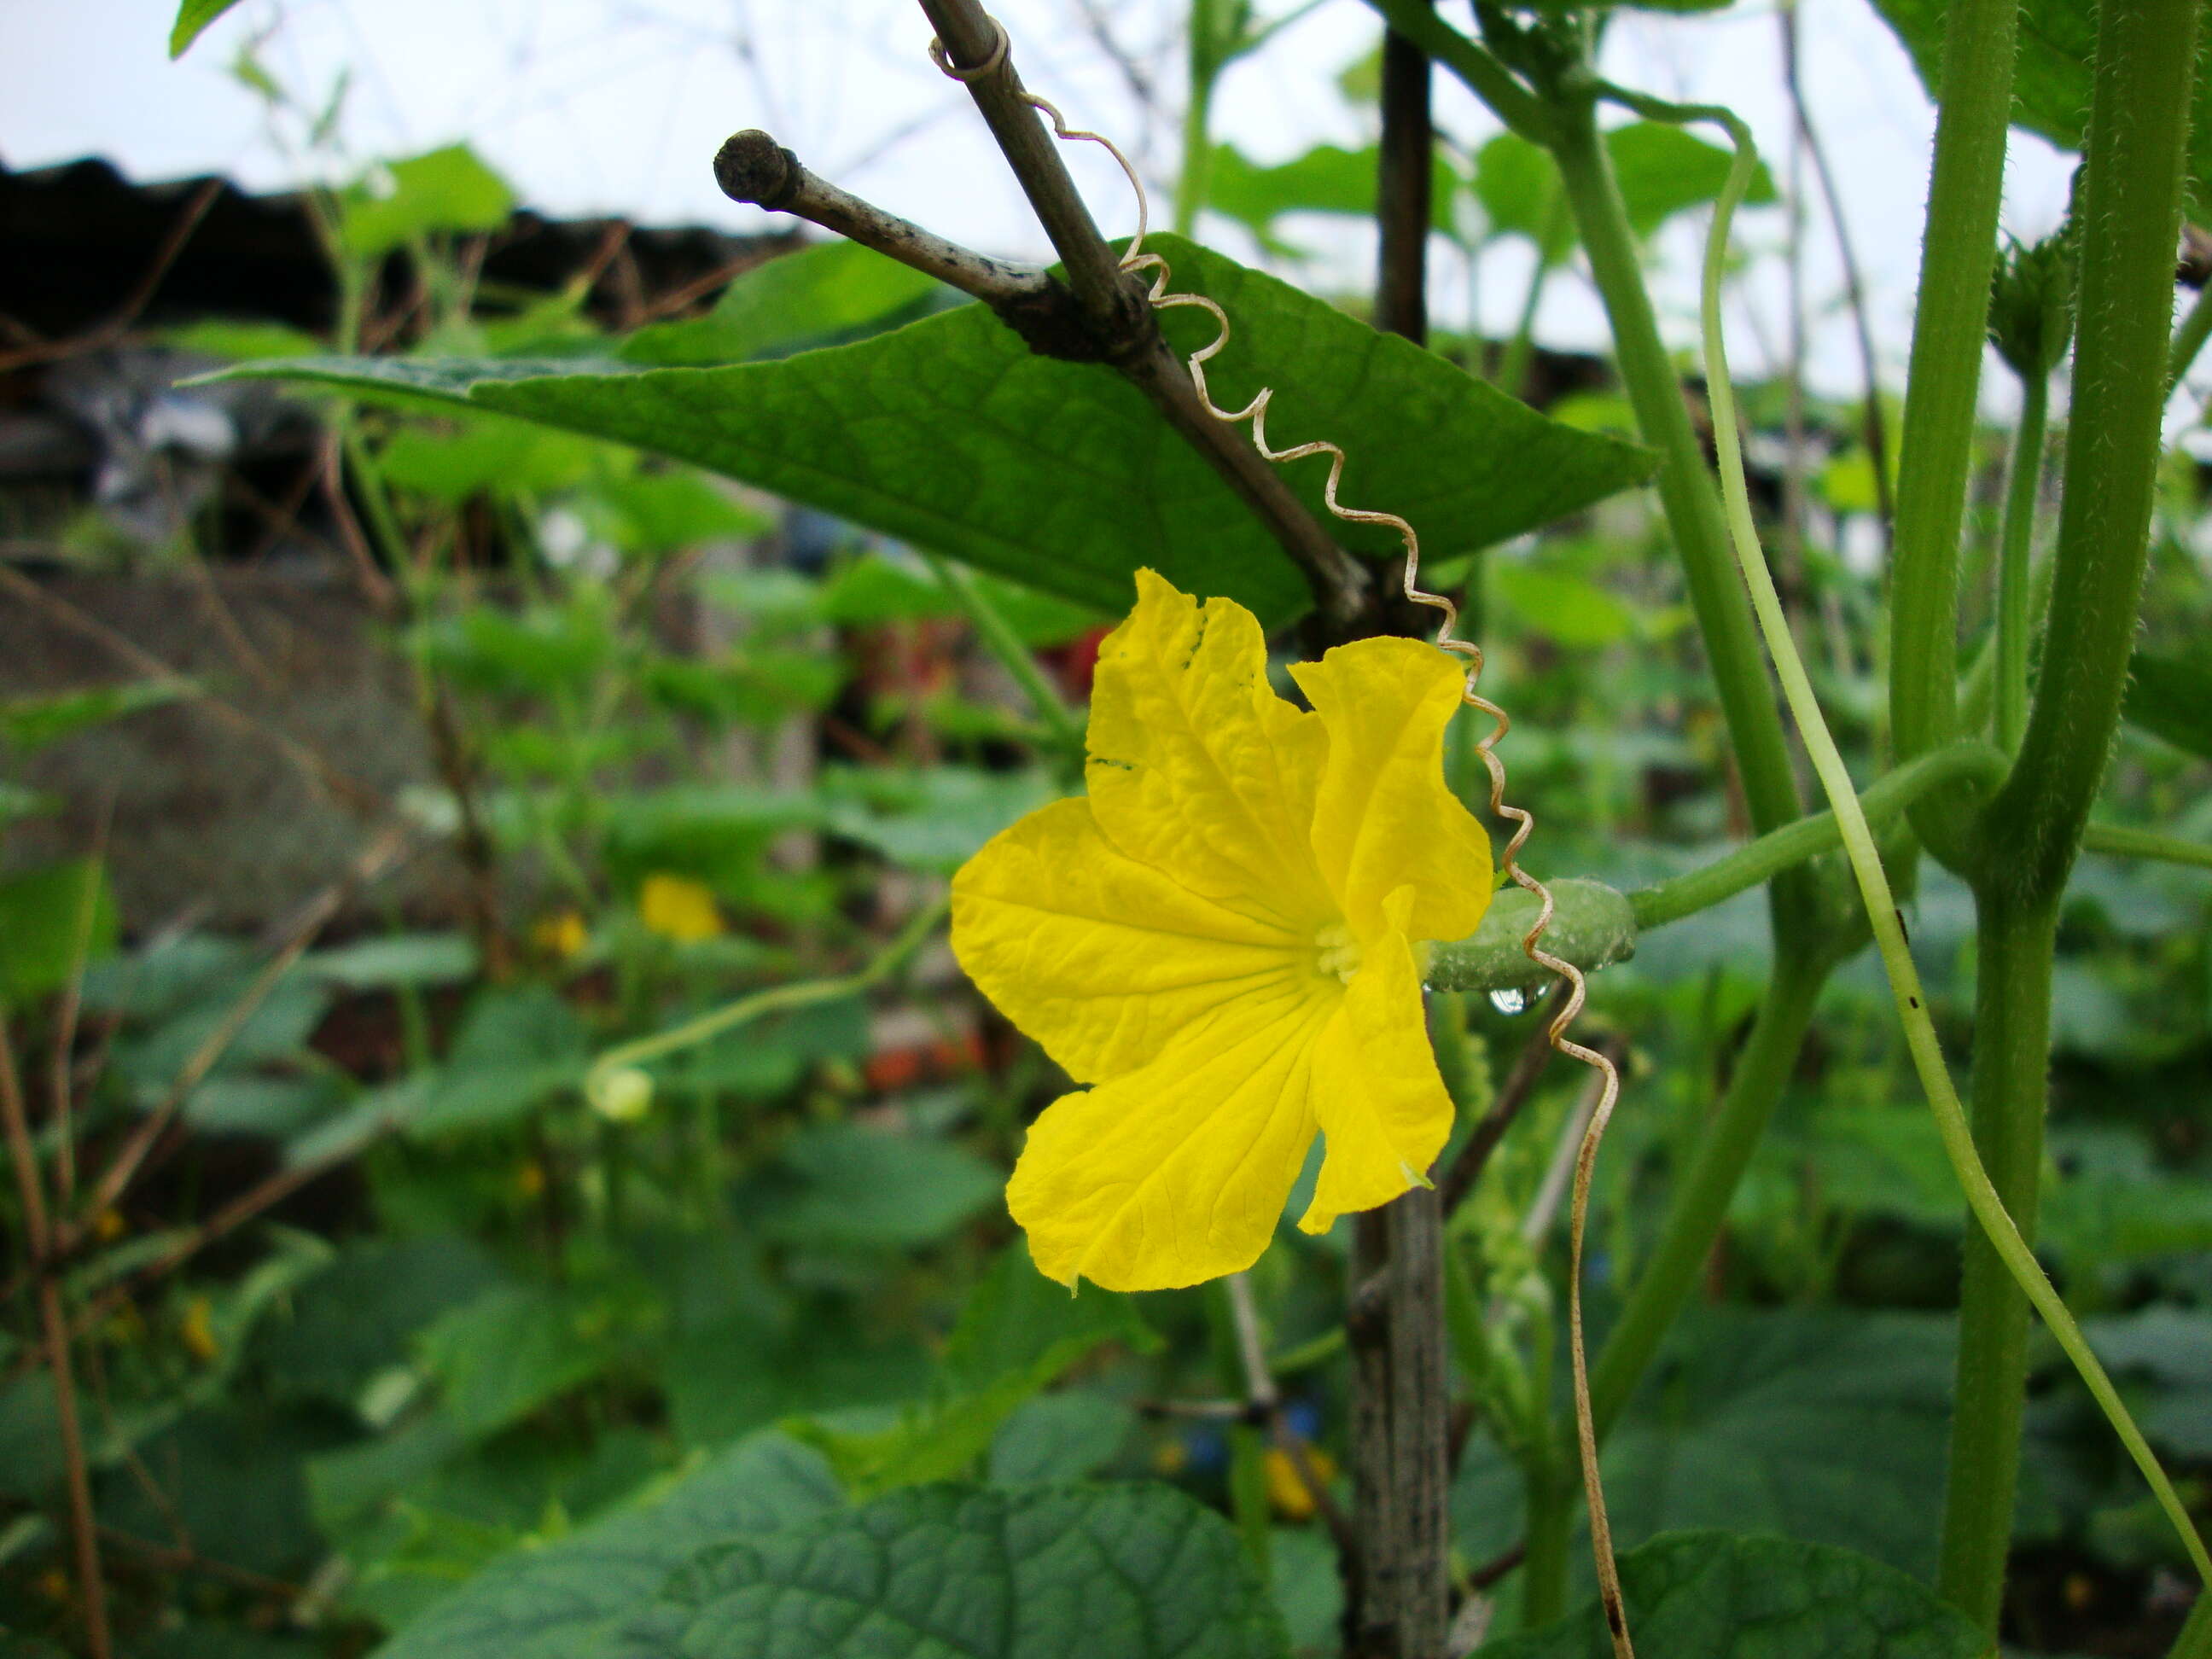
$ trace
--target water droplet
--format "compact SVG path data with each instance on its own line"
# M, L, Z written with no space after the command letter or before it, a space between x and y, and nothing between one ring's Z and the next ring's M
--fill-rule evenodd
M1490 997L1491 1004L1499 1014L1509 1017L1516 1016L1523 1012L1527 1006L1527 997L1520 988L1504 988L1492 991Z

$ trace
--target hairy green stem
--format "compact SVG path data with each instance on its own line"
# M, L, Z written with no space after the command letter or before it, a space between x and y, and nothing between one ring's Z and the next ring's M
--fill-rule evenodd
M2087 145L2076 345L2063 493L2044 666L2012 775L1988 809L1973 873L1980 939L1973 1133L1998 1200L2031 1238L2046 1097L2050 983L2057 904L2079 849L2118 720L2147 558L2170 348L2172 251L2179 234L2199 0L2107 0L2100 9L2095 79ZM1961 1291L1959 1381L1938 1584L1947 1598L1994 1632L2004 1589L2026 1376L2027 1302L2037 1287L2001 1258L2008 1241L1994 1233L1966 1241ZM2126 1420L2107 1407L2209 1582L2212 1566L2191 1524Z
M1668 1212L1650 1256L1601 1348L1591 1373L1592 1415L1601 1437L1616 1422L1698 1282L1737 1186L1794 1070L1827 970L1826 965L1802 957L1781 957L1725 1091L1690 1167L1674 1176Z
M1996 724L1998 744L2008 756L2017 753L2027 717L2029 647L2033 620L2030 564L2035 513L2039 491L2049 402L2049 378L2033 372L2023 379L2021 410L2014 445L1999 545L1996 606Z
M1833 811L1824 811L1798 820L1760 837L1712 864L1628 895L1638 931L1649 930L1698 913L1842 844L1841 832ZM1881 825L1893 819L1929 792L1966 778L1994 785L2007 771L2005 757L1984 743L1967 738L1929 753L1882 777L1859 797L1869 822Z
M1760 657L1754 618L1731 566L1725 521L1646 287L1638 249L1597 124L1594 100L1555 107L1553 149L1568 200L1611 324L1620 370L1644 436L1663 457L1657 485L1668 522L1683 561L1689 591L1721 697L1753 824L1762 834L1803 816L1785 736ZM1776 885L1778 913L1809 901L1809 884L1785 876Z
M2178 1495L2106 1371L2015 1224L1978 1153L1931 1020L1893 893L1843 757L1826 724L1760 547L1751 510L1721 319L1721 286L1730 217L1753 178L1757 158L1747 127L1726 110L1680 111L1722 123L1736 145L1737 156L1715 209L1707 246L1701 306L1708 379L1730 538L1788 705L1843 832L1844 846L1891 987L1907 1046L1967 1206L2013 1284L2042 1316L2171 1520L2201 1577L2212 1585L2212 1560ZM2197 0L2115 0L2101 13L2099 91L2092 124L2092 155L2098 154L2100 121L2138 133L2144 122L2157 126L2164 94L2185 109ZM2183 47L2178 85L2129 86L2132 99L2115 111L2106 78L2128 56L2167 54ZM2021 912L2056 900L2057 887L2025 900L2016 887L2010 901ZM2029 728L2031 745L2050 696L2049 671ZM1985 886L1976 894L1984 915L1996 915L1998 902ZM2174 187L2166 246L2178 235L2179 187ZM2009 1089L2004 1111L2014 1117L2024 1113L2017 1089ZM2100 745L2108 744L2117 711L2117 690ZM2181 159L2178 137L2167 164L2177 176ZM2157 27L2137 39L2134 32L2148 20ZM2106 41L2118 15L2120 41ZM2154 462L2157 432L2154 420L2149 435ZM2185 20L2162 9L2186 7ZM2034 935L2021 933L2015 942L2032 945Z
M2160 444L2165 380L2199 0L2112 0L2100 9L2096 78L2086 153L2077 319L2063 490L2041 675L2014 772L1985 814L1984 878L2008 884L2023 897L2049 897L2063 889L2103 773L2117 722L2136 631Z
M1433 0L1368 0L1394 29L1420 46L1432 58L1448 66L1514 133L1536 143L1548 143L1553 123L1554 109L1525 87L1488 50L1444 20L1434 8Z
M1901 442L1891 599L1890 718L1897 757L1909 761L1956 735L1958 556L1974 452L1979 373L1985 339L2014 76L2019 6L2016 0L1953 0L1948 10L1937 126ZM1940 795L1922 802L1912 820L1932 852L1954 864L1962 856L1964 811Z
M1522 1628L1533 1629L1554 1621L1565 1613L1573 1553L1573 1525L1580 1493L1574 1479L1546 1462L1532 1460L1523 1470L1526 1516L1526 1552L1522 1568Z
M2202 290L2177 329L2172 343L2167 371L2167 396L2171 396L2194 363L2212 332L2212 283Z
M927 551L922 556L937 579L966 613L981 641L1016 682L1064 757L1072 753L1079 767L1086 748L1084 725L1040 670L1033 653L980 588L966 568Z
M1961 1300L1947 1494L1937 1589L1986 1630L1996 1626L2012 1532L2027 1362L2028 1305L1993 1244L1980 1232L1970 1229L1964 1242ZM1999 895L1978 906L1977 921L1978 984L1972 1096L1973 1142L1996 1194L2025 1242L2034 1238L2046 1099L2050 1006L2057 908L2048 904L2022 907Z

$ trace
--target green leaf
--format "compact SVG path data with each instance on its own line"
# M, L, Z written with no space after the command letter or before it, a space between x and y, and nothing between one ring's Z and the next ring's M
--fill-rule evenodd
M587 441L520 421L482 416L462 422L454 431L441 431L418 424L406 426L385 443L378 460L386 479L393 485L425 495L448 506L458 506L479 495L492 491L546 494L569 489L587 477L597 447Z
M1771 1313L1713 1314L1686 1322L1638 1407L1616 1431L1607 1449L1606 1482L1617 1532L1630 1539L1686 1527L1760 1528L1861 1551L1905 1571L1932 1567L1954 1375L1954 1334L1948 1318L1808 1310ZM1796 1651L1826 1652L1815 1644Z
M573 1008L543 984L484 990L472 1003L444 1066L437 1071L408 1127L418 1138L501 1127L519 1118L550 1096L579 1083L586 1056L588 1036Z
M1637 122L1607 131L1604 137L1631 223L1639 236L1648 237L1670 217L1716 198L1731 167L1731 153L1669 123ZM1555 163L1542 148L1509 131L1491 139L1476 155L1475 195L1490 221L1492 234L1516 234L1538 244L1553 264L1563 259L1577 242L1570 217L1553 210L1562 187ZM1756 171L1744 200L1753 206L1778 199L1771 176L1762 163Z
M2154 654L2138 650L2132 654L2123 715L2132 725L2202 758L2212 758L2212 655L2184 656Z
M908 1410L889 1428L861 1433L814 1423L786 1425L827 1455L849 1492L856 1499L962 1474L975 1465L1012 1413L1103 1342L1118 1340L1142 1352L1158 1347L1158 1340L1139 1320L1129 1298L1093 1287L1073 1297L1036 1271L1023 1240L1007 1246L970 1295L947 1345L939 1389L929 1401Z
M1287 1649L1280 1619L1232 1529L1218 1516L1166 1486L1050 1487L1012 1493L939 1486L894 1493L860 1510L712 1548L671 1581L659 1603L630 1624L617 1652L625 1659L1278 1659Z
M738 1442L647 1504L617 1514L566 1537L517 1549L499 1558L377 1652L381 1659L615 1659L621 1623L650 1605L665 1578L711 1541L776 1528L794 1528L832 1509L839 1500L836 1486L817 1455L779 1435L763 1434Z
M26 753L47 745L82 729L118 719L142 709L160 706L192 694L196 689L185 681L168 680L137 682L57 693L40 694L0 701L0 740Z
M169 40L168 52L171 60L179 58L207 27L238 3L238 0L181 0Z
M2092 65L2096 33L2094 0L2022 0L2013 97L2014 124L2042 136L2063 149L2080 151L2091 103ZM1905 46L1931 99L1940 99L1941 68L1948 0L1872 0L1875 9ZM2187 211L2202 224L2212 212L2212 198L2205 188L2212 180L2212 78L2200 71L2196 81L2188 164L2192 189L2184 196Z
M463 1435L478 1436L499 1430L599 1373L616 1358L632 1333L627 1322L636 1312L611 1300L550 1287L499 1285L442 1314L420 1333L416 1344L422 1364L442 1385L446 1413Z
M515 205L510 187L465 144L454 144L389 164L381 171L389 176L351 186L341 200L340 234L349 250L361 258L375 258L421 236L441 233L489 232L504 227Z
M782 1242L848 1248L892 1249L932 1243L999 1200L1003 1174L966 1150L948 1142L838 1123L803 1127L784 1146L778 1170L787 1184L763 1197L758 1214L765 1233Z
M1118 1455L1137 1425L1134 1410L1125 1403L1093 1392L1070 1390L1034 1398L1011 1416L993 1437L988 1457L988 1474L992 1485L1014 1486L1084 1480L1095 1474Z
M499 1270L475 1242L455 1235L427 1235L400 1240L370 1239L342 1247L336 1259L296 1287L289 1301L289 1317L275 1317L257 1332L258 1356L274 1388L284 1397L313 1399L353 1409L377 1375L408 1360L407 1340L442 1313L471 1302L500 1283Z
M1632 224L1639 235L1647 237L1674 216L1716 199L1734 161L1730 150L1700 138L1682 126L1641 120L1609 131L1604 137ZM1772 204L1778 198L1772 178L1763 163L1757 167L1743 200L1749 206Z
M906 774L848 769L824 775L822 791L830 802L825 822L836 833L869 847L892 864L950 874L1003 829L1053 798L1059 790L1041 771L989 772L970 768L940 766Z
M1579 576L1516 560L1498 560L1488 573L1493 590L1519 617L1526 627L1568 647L1594 649L1620 642L1632 633L1636 618L1626 603L1605 589Z
M1127 607L1132 571L1150 565L1188 591L1237 598L1273 626L1303 614L1310 600L1297 570L1218 477L1109 369L1037 357L987 311L970 305L864 342L775 362L650 371L563 362L322 360L243 366L228 375L280 378L406 399L497 410L672 454L1110 614ZM1152 245L1176 264L1177 288L1210 294L1236 321L1232 348L1210 367L1217 400L1238 407L1267 382L1279 385L1270 433L1278 445L1325 434L1352 452L1343 495L1349 504L1388 506L1425 528L1437 556L1488 544L1550 521L1648 477L1654 458L1631 444L1561 427L1410 343L1375 331L1286 284L1164 234ZM1163 325L1186 352L1210 339L1211 320L1178 309ZM1346 544L1379 559L1397 549L1389 532L1341 525ZM1306 462L1286 475L1316 512L1326 466Z
M605 538L627 552L655 555L692 547L708 541L750 539L764 533L772 523L766 514L734 499L732 491L688 470L637 474L601 482L585 507L586 521Z
M81 859L51 864L0 881L0 1002L27 1000L61 988L84 965L113 954L119 925L104 866L96 860Z
M1376 208L1380 153L1375 145L1355 150L1324 143L1287 161L1269 166L1254 162L1231 143L1216 146L1208 178L1207 208L1242 222L1270 246L1279 246L1273 228L1282 216L1304 212L1371 218ZM1444 157L1437 156L1432 196L1434 228L1447 233L1453 231L1452 203L1461 182Z
M476 945L465 935L452 933L428 933L366 939L349 945L313 952L301 961L304 972L353 992L457 983L474 978L479 966Z
M1630 1632L1639 1650L1673 1659L1982 1659L1990 1645L1977 1626L1921 1583L1893 1568L1850 1552L1789 1539L1692 1531L1661 1538L1623 1557L1620 1564ZM1614 1650L1595 1602L1547 1629L1484 1645L1480 1659L1607 1659Z
M647 326L628 338L619 354L627 362L653 367L710 366L787 355L805 346L823 344L903 319L945 291L933 278L855 243L839 240L803 248L755 266L730 283L712 313L702 318Z

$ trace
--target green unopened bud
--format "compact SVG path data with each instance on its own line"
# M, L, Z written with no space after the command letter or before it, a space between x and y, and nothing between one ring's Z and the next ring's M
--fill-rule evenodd
M2006 363L2023 379L2047 378L2065 356L2072 333L2076 255L2069 222L2058 233L2033 246L2014 242L2001 252L1994 271L1989 325L1990 338Z
M651 1107L654 1087L649 1074L636 1067L626 1066L592 1072L586 1079L586 1093L592 1110L604 1119L615 1122L631 1122L642 1117Z

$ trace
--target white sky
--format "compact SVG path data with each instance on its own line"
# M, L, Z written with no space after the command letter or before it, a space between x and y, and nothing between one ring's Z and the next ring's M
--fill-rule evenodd
M912 0L246 0L177 64L164 54L175 0L0 0L0 159L20 168L99 154L141 179L221 171L254 188L281 187L300 172L229 67L246 44L304 105L319 106L349 71L342 136L354 156L404 155L466 137L541 210L754 229L768 217L722 199L708 164L722 137L744 125L766 126L818 173L956 239L1002 254L1043 256L1044 242L960 88L938 76L923 53L929 31ZM1830 149L1870 288L1877 338L1894 384L1906 349L1933 115L1905 56L1864 0L1802 0L1801 27L1813 115ZM1182 76L1172 40L1183 0L1088 0L1158 94L1149 114L1085 23L1085 0L994 0L1030 87L1060 101L1073 120L1121 137L1156 180L1172 177ZM1749 0L1716 17L1621 14L1607 40L1607 70L1616 78L1670 97L1729 103L1751 124L1778 178L1787 178L1790 128L1779 74L1779 28L1771 4ZM1361 142L1360 117L1336 94L1334 75L1376 40L1376 15L1358 0L1334 0L1231 71L1217 105L1216 131L1261 160L1284 159L1322 139ZM1806 246L1812 378L1832 392L1855 392L1861 380L1824 212L1814 197ZM2018 234L2043 234L2062 213L2071 160L2015 133L2005 218ZM1732 326L1739 372L1759 373L1787 337L1778 260L1754 283ZM1676 338L1692 341L1697 228L1679 222L1662 241L1659 295ZM1370 247L1343 222L1317 222L1298 238L1320 252L1304 274L1319 287L1365 284ZM1603 320L1584 282L1555 281L1540 317L1539 340L1562 347L1600 344ZM1475 287L1483 325L1509 331L1523 294L1528 256L1516 245L1485 255ZM1133 222L1126 186L1102 155L1070 154L1103 227L1120 233ZM1496 123L1440 74L1439 118L1455 138L1479 143ZM1445 253L1436 268L1438 317L1463 321L1468 307L1466 265ZM1747 214L1741 234L1754 246L1780 246L1783 216ZM1207 234L1233 251L1253 252L1233 228L1215 224Z

